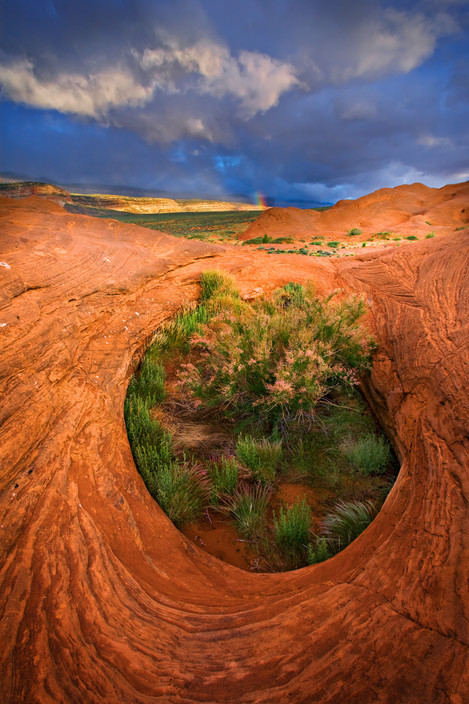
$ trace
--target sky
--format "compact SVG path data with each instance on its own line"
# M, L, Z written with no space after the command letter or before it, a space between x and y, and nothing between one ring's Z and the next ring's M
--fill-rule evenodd
M358 197L379 188L417 182L436 187L469 179L469 0L418 0L414 1L342 0L60 0L0 0L0 173L4 176L47 181L82 191L122 192L124 188L144 193L254 200L263 195L269 204L311 205Z

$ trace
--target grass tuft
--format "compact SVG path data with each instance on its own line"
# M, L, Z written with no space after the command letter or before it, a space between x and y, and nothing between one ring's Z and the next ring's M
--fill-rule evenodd
M333 510L326 515L322 523L322 537L326 537L328 549L334 553L343 549L359 536L372 521L375 514L375 509L374 504L370 501L353 501L347 502L339 501Z
M231 496L225 497L223 501L225 512L231 514L234 520L236 526L241 535L251 539L258 537L261 533L265 522L265 514L271 494L271 488L267 486L263 486L259 483L254 485L244 483L235 490Z
M347 442L343 444L341 448L342 452L348 461L360 472L366 475L379 474L383 473L391 459L390 447L383 437L374 435L370 433L354 442Z

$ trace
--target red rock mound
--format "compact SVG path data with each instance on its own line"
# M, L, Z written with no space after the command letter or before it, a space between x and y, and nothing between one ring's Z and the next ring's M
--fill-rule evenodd
M2 563L0 567L0 695L9 704L65 702L95 703L203 702L440 703L469 701L469 602L467 592L469 556L468 353L468 236L463 231L398 250L334 262L277 255L274 263L266 254L178 239L120 223L69 215L50 203L3 201L0 273L2 280L0 375L1 380L0 513ZM328 562L286 574L250 574L220 562L188 542L172 525L146 491L133 463L123 422L123 403L132 367L152 333L182 303L196 298L201 270L217 266L235 273L243 291L313 278L322 290L340 286L364 292L370 304L370 320L380 345L367 393L394 441L403 463L400 475L377 519L353 544Z
M429 188L421 184L405 185L390 189L382 189L353 201L341 200L329 210L322 212L303 210L295 208L273 208L264 212L251 224L241 238L245 240L266 234L272 236L288 235L298 238L323 234L333 239L344 239L351 228L358 228L362 230L362 235L353 239L362 240L377 232L392 231L399 235L413 234L422 236L431 231L441 234L469 224L469 181L462 184L449 185L439 189Z

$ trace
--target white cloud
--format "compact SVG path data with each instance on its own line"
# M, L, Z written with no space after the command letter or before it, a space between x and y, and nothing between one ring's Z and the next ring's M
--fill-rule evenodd
M419 13L412 14L392 9L387 9L380 18L367 21L361 26L356 47L356 56L350 62L348 66L335 70L334 80L345 81L359 77L376 77L391 72L407 73L418 66L434 52L438 35L450 31L449 27L444 24L439 28L434 21Z
M197 92L222 97L230 95L239 100L245 116L250 117L259 112L264 112L277 104L281 94L300 84L291 64L279 61L259 52L242 51L237 58L231 55L226 47L213 42L200 42L190 47L180 48L170 43L163 49L145 50L140 60L141 67L149 72L157 71L165 75L167 90L174 91L176 84L174 78L179 68L179 73L194 74L197 80ZM180 89L184 88L180 76Z
M60 112L93 117L102 117L112 108L122 106L138 106L144 104L150 100L154 89L153 85L145 86L136 82L128 70L121 68L112 69L85 76L77 74L59 74L52 80L42 79L36 75L33 63L28 60L21 60L9 65L0 66L0 84L5 94L12 100L43 109L54 109Z
M299 83L292 66L261 53L244 51L236 58L222 45L212 42L202 42L182 49L173 42L156 49L146 49L140 53L132 49L123 59L123 65L89 74L60 73L53 78L41 76L32 61L24 59L5 65L0 65L0 84L4 93L9 99L42 109L54 109L61 112L104 119L112 109L122 107L138 107L150 102L158 91L167 94L190 92L218 97L233 96L240 105L242 117L248 118L259 112L264 112L276 105L281 95ZM204 133L203 125L194 123L188 130L195 135Z

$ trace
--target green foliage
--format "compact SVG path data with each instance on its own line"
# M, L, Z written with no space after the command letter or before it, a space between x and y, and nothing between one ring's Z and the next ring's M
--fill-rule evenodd
M216 270L208 270L202 273L200 281L201 287L201 301L206 302L217 296L224 295L234 296L239 298L239 293L236 288L235 284L232 277L223 272Z
M339 246L340 244L340 242L338 241L329 241L328 243L327 241L327 246L332 247L330 248L335 248Z
M202 326L208 322L210 318L210 314L207 305L201 304L195 308L188 309L179 314L161 331L155 337L155 347L159 353L163 352L179 350L187 352L190 346L189 342L191 335L200 330Z
M194 521L200 513L208 497L209 487L206 476L199 468L189 466L184 463L173 462L162 466L158 470L156 493L155 497L161 507L176 526L180 527L186 523Z
M320 240L314 240L310 242L310 245L318 246L322 246L323 242Z
M433 231L428 233L427 233L425 237L425 239L429 239L435 237L435 232Z
M139 374L133 377L130 384L128 394L136 396L144 400L146 404L150 407L164 400L166 394L165 389L165 374L164 369L161 364L153 361L147 356L142 363Z
M301 501L297 500L293 506L289 507L280 507L279 515L274 518L274 532L276 540L281 549L288 553L301 553L307 550L307 545L309 541L309 535L311 524L311 510L304 497Z
M237 528L240 534L248 538L258 538L262 531L265 517L265 513L271 494L271 488L268 486L263 486L259 483L254 485L243 483L235 490L231 496L224 498L224 510L233 516Z
M328 559L333 555L329 552L327 540L325 537L316 536L314 542L308 546L308 564L313 564L322 562Z
M364 529L370 524L374 517L375 513L375 508L373 503L369 501L362 502L358 501L345 502L341 501L336 504L334 509L326 515L322 523L322 537L326 537L328 550L334 553L343 549L359 536Z
M275 480L275 471L282 459L282 445L280 441L270 441L265 438L258 440L247 436L239 438L236 447L236 454L240 462L250 470L255 478L263 484L273 483Z
M418 240L418 237L414 235L408 235L410 236L406 236L405 239L413 241Z
M209 471L209 476L211 481L212 491L212 502L217 503L222 496L233 493L237 485L239 469L235 458L231 457L222 457L218 462L213 464Z
M357 227L354 227L347 232L347 236L357 236L361 234L362 234L362 230Z
M365 475L380 474L384 472L388 463L390 462L391 456L389 445L383 437L379 437L373 434L369 434L353 442L345 443L341 448L344 455L353 466Z
M382 239L388 240L394 233L391 231L379 231L381 232L374 233L373 237L378 237Z
M269 301L258 300L251 305L242 302L238 309L220 310L204 328L201 335L192 337L192 348L200 350L201 358L197 368L192 364L184 365L179 376L179 382L190 396L230 416L257 420L271 428L278 427L284 432L291 421L309 423L316 404L335 387L352 386L356 383L355 372L369 369L372 342L359 325L359 320L365 312L364 301L357 297L344 298L339 302L333 301L334 293L322 300L317 298L312 287L302 287L297 284L288 284Z
M294 241L292 237L287 236L283 236L275 238L270 237L266 234L262 235L264 236L260 236L243 241L243 245L265 244L269 243L271 244L275 244L290 243Z

